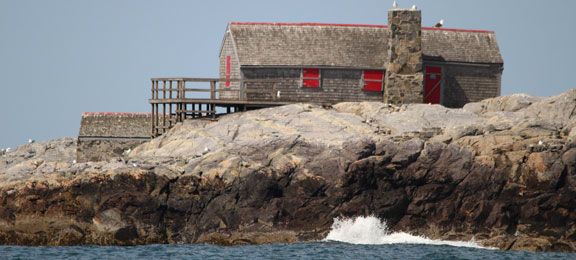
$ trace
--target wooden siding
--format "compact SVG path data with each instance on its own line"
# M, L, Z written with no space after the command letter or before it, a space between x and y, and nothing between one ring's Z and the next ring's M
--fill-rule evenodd
M234 90L240 90L240 82L237 80L241 79L241 73L239 63L237 57L236 51L234 47L233 38L231 37L231 33L227 32L225 36L224 41L220 55L219 74L219 79L226 79L226 57L230 55L231 67L230 76L231 80L229 89ZM239 98L236 96L238 92L221 92L220 97L222 99L234 99ZM219 88L222 89L227 88L224 81L219 82Z
M499 96L501 91L501 77L503 68L502 65L484 65L442 64L443 76L442 105L453 108L459 108L470 102L476 102L485 99Z
M362 77L363 70L325 69L321 69L321 84L320 88L305 88L301 86L301 69L295 68L243 68L242 73L245 79L272 79L278 82L275 86L269 83L246 83L246 89L251 91L247 96L248 100L255 101L268 101L273 99L269 91L263 91L273 87L281 94L275 99L279 102L296 102L335 103L349 101L382 101L382 92L369 92L362 89L363 86ZM261 93L255 93L258 89L262 90Z

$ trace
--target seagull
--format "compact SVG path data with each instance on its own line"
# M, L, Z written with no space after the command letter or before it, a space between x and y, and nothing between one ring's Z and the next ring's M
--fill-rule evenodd
M417 10L417 6L415 5L413 5L411 9L412 10Z
M207 147L205 147L204 152L206 153L210 151L211 150Z
M6 148L5 151L7 153L11 152L11 148L9 147L10 148Z
M544 143L541 139L538 143L539 146L540 144L540 146L544 144Z
M76 164L77 162L77 160L73 160L72 163L72 164Z
M444 20L442 19L433 27L438 28L439 28L443 27L444 23Z
M139 166L135 163L133 163L132 165L133 167L137 167Z
M280 98L281 92L282 91L277 91L277 93L276 97L279 98Z
M396 0L394 0L393 5L392 4L393 8L398 8L398 5Z
M36 141L32 139L28 139L28 143L31 144L35 142Z

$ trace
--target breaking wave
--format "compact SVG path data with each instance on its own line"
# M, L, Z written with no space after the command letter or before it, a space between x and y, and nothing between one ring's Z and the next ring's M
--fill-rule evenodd
M421 236L417 236L402 232L389 232L386 223L373 216L367 217L345 218L336 218L325 241L337 241L352 244L375 245L398 244L415 244L438 245L445 245L457 247L486 248L479 245L472 240L467 242L463 241L456 241L434 240Z

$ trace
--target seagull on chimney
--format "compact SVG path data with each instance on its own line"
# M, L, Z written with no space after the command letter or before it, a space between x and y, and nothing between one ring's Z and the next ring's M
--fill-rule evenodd
M439 28L443 27L444 23L444 20L442 19L433 27L438 28Z
M398 8L398 5L396 0L394 0L393 5L392 4L393 8Z

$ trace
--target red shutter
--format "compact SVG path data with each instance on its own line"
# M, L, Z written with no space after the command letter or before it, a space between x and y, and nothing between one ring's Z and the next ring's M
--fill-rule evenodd
M365 70L364 73L364 84L363 89L364 91L377 92L381 92L382 90L383 76L383 71L377 70Z
M319 69L309 68L305 68L307 69L303 69L303 80L302 85L303 87L312 88L319 88L320 84L320 71Z
M231 68L231 58L230 56L226 56L226 81L225 85L226 87L230 87Z

